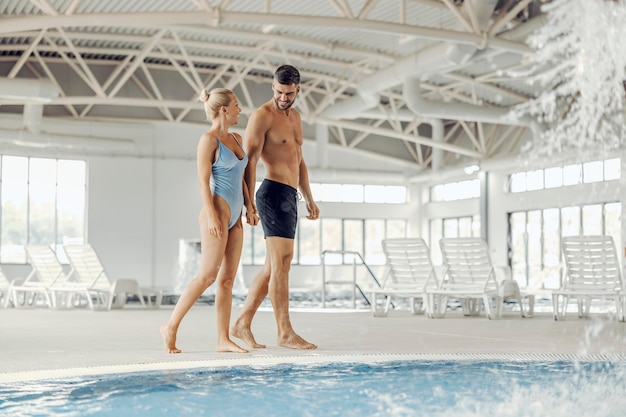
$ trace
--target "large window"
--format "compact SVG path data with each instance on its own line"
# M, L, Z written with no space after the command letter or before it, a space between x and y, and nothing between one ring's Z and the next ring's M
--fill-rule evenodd
M8 156L1 156L1 187L0 191L1 211L1 222L0 263L26 263L24 246L29 244L38 245L51 245L59 249L65 243L83 243L85 231L86 161ZM63 251L57 251L61 256Z
M618 248L620 247L621 237L621 203L603 203L590 205L515 212L509 214L510 228L510 260L513 276L522 286L553 289L558 287L562 266L560 237L576 235L596 235L605 234L613 237Z
M394 238L407 237L407 221L403 219L353 219L323 218L318 221L311 221L303 217L298 222L294 245L294 257L292 263L303 265L321 265L321 253L326 250L333 251L347 251L358 252L368 265L381 265L386 262L382 250L381 241L386 238ZM244 251L242 259L242 265L262 265L265 260L265 242L261 225L254 227L244 224ZM352 262L352 256L331 255L326 261L330 263L344 263L348 264Z
M316 201L325 202L364 203L403 204L407 202L407 186L378 185L346 184L321 183L311 183L310 186L313 196Z
M614 158L605 160L592 161L581 164L574 164L529 171L515 173L510 176L509 181L509 192L515 193L568 186L581 184L615 180L620 179L621 175L621 167L619 158Z
M365 219L343 218L323 218L318 221L311 221L302 216L298 221L294 245L293 264L308 265L321 265L322 251L345 251L358 252L369 265L381 265L385 263L381 242L384 238L407 237L408 221L403 219ZM316 201L333 203L386 204L405 204L407 200L407 186L318 183L310 183L311 191ZM242 265L261 265L265 262L266 250L262 226L251 227L244 223L244 238L242 260ZM328 263L352 263L352 255L330 255L324 260ZM260 186L261 182L257 182L256 189Z
M480 197L480 183L478 179L473 179L471 180L467 180L435 185L430 188L430 202L441 202L461 200Z
M438 265L442 263L442 259L439 242L442 238L471 237L480 237L481 229L480 218L477 214L473 216L469 216L450 218L438 219L434 219L429 222L429 233L431 257L434 264Z

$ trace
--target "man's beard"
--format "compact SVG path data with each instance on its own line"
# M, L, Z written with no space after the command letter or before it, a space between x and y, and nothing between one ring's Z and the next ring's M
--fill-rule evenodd
M293 105L294 101L288 102L287 101L288 105L287 104L285 108L281 107L281 102L283 105L287 102L282 102L278 100L274 99L275 103L279 109L283 110L287 110L288 109Z

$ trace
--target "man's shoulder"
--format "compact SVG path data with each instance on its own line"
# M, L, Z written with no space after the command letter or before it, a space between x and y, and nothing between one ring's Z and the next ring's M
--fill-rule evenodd
M256 111L271 112L272 112L274 104L273 98L263 103L258 107Z
M269 102L266 102L260 106L255 110L252 112L251 117L260 117L264 118L271 117L273 114L272 109Z

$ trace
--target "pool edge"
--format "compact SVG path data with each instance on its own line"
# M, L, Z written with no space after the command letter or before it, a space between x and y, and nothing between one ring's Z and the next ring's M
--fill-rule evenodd
M263 366L285 364L315 364L337 362L366 362L371 363L404 360L480 360L521 361L626 361L626 354L566 354L532 353L424 353L414 354L407 353L403 354L356 354L334 355L299 355L217 359L168 362L155 362L55 369L14 372L0 374L0 383L26 382L30 381L117 374L150 371L179 370L198 368L217 368L235 366Z

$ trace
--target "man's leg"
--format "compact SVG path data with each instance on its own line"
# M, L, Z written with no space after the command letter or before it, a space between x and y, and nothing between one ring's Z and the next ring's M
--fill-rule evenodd
M295 333L290 321L289 312L289 273L293 252L294 240L280 237L267 237L267 255L270 265L269 294L272 302L278 329L278 345L284 347L296 349L314 349L318 346L308 342Z
M260 270L251 283L248 292L242 311L237 319L231 327L230 331L231 335L240 339L245 343L252 348L265 348L265 345L257 343L251 330L251 324L255 314L268 293L268 285L270 278L270 267L268 257L266 257L266 261L264 267Z

